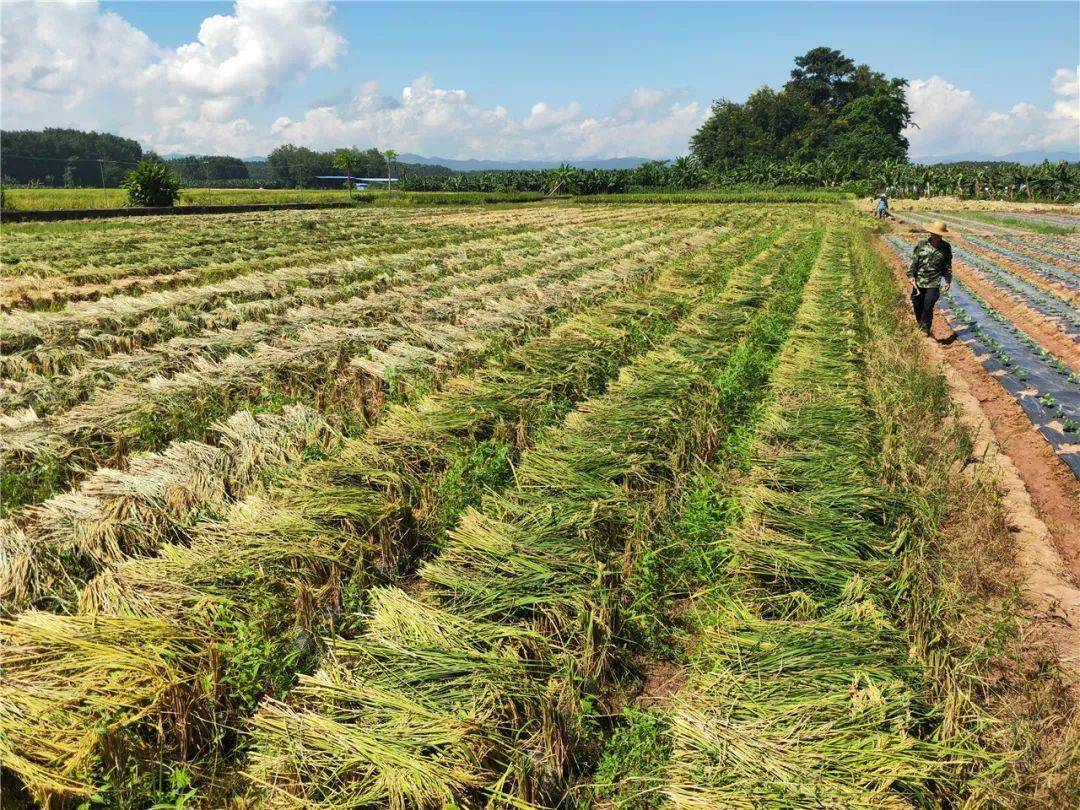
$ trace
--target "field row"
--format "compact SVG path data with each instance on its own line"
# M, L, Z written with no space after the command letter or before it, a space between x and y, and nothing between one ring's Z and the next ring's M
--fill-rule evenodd
M306 329L329 324L342 327L369 325L398 315L417 302L436 302L451 296L461 296L465 290L515 279L529 279L555 268L595 266L599 260L616 261L636 249L646 249L659 240L656 236L646 238L644 230L634 230L614 236L573 233L552 234L569 240L544 248L535 240L518 246L512 258L492 263L490 255L465 261L467 269L455 271L455 261L435 262L405 276L406 283L378 285L384 289L374 291L370 282L361 282L362 295L351 285L331 289L319 302L291 305L294 299L270 300L273 305L254 311L267 317L246 319L234 327L205 328L192 335L179 336L126 353L116 353L100 359L73 352L65 369L52 369L45 373L25 373L21 379L9 380L4 397L11 410L32 407L40 415L73 406L101 389L180 371L197 359L212 360L231 355L250 355L264 346L292 342ZM197 318L204 323L211 313L199 313Z
M63 373L25 375L25 379L9 381L5 394L17 409L0 430L0 447L7 456L5 504L11 506L38 499L71 479L74 469L92 464L115 464L132 451L161 449L168 439L202 439L210 425L241 405L266 397L306 398L325 410L337 408L365 387L365 378L393 376L412 365L452 369L454 357L481 333L501 327L526 329L535 317L519 311L524 305L539 313L555 310L585 295L596 294L633 275L642 266L708 229L699 217L702 228L652 229L652 236L636 227L596 234L555 230L552 235L567 241L546 248L532 240L496 260L465 261L466 269L453 273L454 262L431 261L430 270L403 272L399 284L322 306L299 305L267 320L247 322L233 329L212 329L193 339L175 338L128 355L113 355ZM55 413L40 417L34 407Z
M139 295L149 291L216 282L282 268L327 265L361 256L399 253L422 248L465 244L486 237L541 230L552 223L616 227L621 219L640 218L642 212L578 209L540 210L519 208L467 212L398 211L284 212L270 220L253 215L223 215L177 218L162 232L163 221L155 218L117 222L96 222L49 226L7 225L2 253L7 276L0 281L0 305L7 308L58 308L70 301L91 300L114 295Z
M474 286L493 279L525 276L547 265L585 258L670 232L636 226L613 232L574 228L550 230L543 235L480 244L467 251L440 251L372 264L366 263L332 275L317 286L278 286L272 278L258 277L260 289L240 294L234 288L218 289L216 284L185 291L186 295L153 296L154 300L142 299L121 309L123 317L99 312L70 313L69 320L35 324L36 338L47 342L47 347L12 352L5 361L10 371L6 396L9 401L47 410L56 398L39 394L44 388L83 388L82 379L73 386L54 384L57 373L77 378L88 373L103 379L156 372L170 355L183 356L211 352L222 354L247 348L310 324L361 321L375 312L399 312L408 302L446 295L458 287ZM152 325L140 308L165 317ZM62 358L61 365L51 361L53 357Z
M73 555L75 548L97 548L112 549L116 544L110 539L118 530L117 521L103 518L111 513L128 517L131 511L130 504L121 508L116 501L96 502L89 508L86 499L101 490L100 477L112 478L115 474L107 470L92 477L71 494L57 497L29 511L22 521L22 528L50 541L48 545L36 544L36 555L41 565L53 555L45 552L49 544L57 547L56 558ZM614 286L593 294L579 284L574 286L575 299L564 299L556 289L546 288L543 301L527 298L516 301L514 307L501 313L499 319L502 335L527 334L521 330L543 313L551 313L551 306L585 305L591 300L601 300L612 293L648 278L664 262L663 253L637 255L632 268L619 272L618 267L607 267L602 277L612 282ZM448 343L443 345L441 355L418 356L416 351L406 352L408 344L392 347L402 359L393 367L398 385L404 383L403 375L422 375L430 384L437 360L450 365L460 365L462 357L449 362L453 347ZM482 356L485 345L495 336L491 329L462 329L458 335L475 363ZM366 373L389 378L391 369L386 367L394 358L388 351L373 357L356 361ZM121 544L130 552L146 550L148 542L144 537ZM686 245L690 249L711 237L707 230ZM190 473L178 480L197 480L197 476ZM132 487L133 491L127 497L137 496L139 487ZM204 499L198 499L203 510L209 505ZM58 532L56 527L78 527ZM228 491L235 486L229 481ZM379 369L371 368L378 361Z
M244 273L221 276L205 274L206 264L200 267L200 275L184 277L185 284L176 289L153 292L140 291L97 297L92 300L61 302L53 311L17 310L0 315L0 322L16 348L36 345L55 334L65 334L97 326L139 324L141 331L154 336L169 324L155 324L151 316L167 316L173 308L198 311L227 303L254 302L261 298L286 296L296 291L303 295L308 288L324 288L341 283L377 278L380 273L420 266L440 256L468 254L472 248L496 250L520 235L543 240L552 229L577 227L593 232L609 232L634 223L647 222L647 216L624 216L600 223L568 222L549 216L546 220L515 228L475 228L448 243L431 244L425 228L417 226L415 237L400 250L377 244L371 251L353 244L344 258L303 263L300 256L292 255L293 261L281 268L261 268L254 262L243 262Z
M629 711L626 726L616 734L594 789L614 802L654 794L671 807L874 807L929 806L974 795L991 805L1011 800L974 729L978 711L962 691L939 687L950 679L939 613L919 571L938 528L912 514L919 487L945 473L954 456L947 393L928 384L910 338L897 328L896 285L865 239L857 237L834 249L808 284L792 336L780 356L767 405L757 416L752 438L735 437L697 475L663 553L676 571L652 599L663 602L673 590L689 589L693 595L678 645L689 664L672 694L655 698L649 711ZM920 473L899 472L918 458Z
M318 629L338 610L365 605L365 583L375 582L439 545L448 524L484 491L484 481L505 481L512 461L546 425L554 425L577 400L601 390L628 358L664 336L699 292L693 282L731 269L747 251L759 252L777 233L768 226L763 237L751 230L717 244L703 243L682 259L673 255L663 271L643 268L645 286L622 301L581 316L511 352L506 360L457 381L412 405L391 407L379 424L335 449L327 461L304 465L280 487L232 507L220 520L187 527L183 542L161 546L153 519L145 524L157 556L146 557L147 547L125 550L142 556L91 560L96 573L78 601L95 615L85 620L28 612L9 626L17 650L8 666L13 692L29 679L83 695L61 716L51 713L53 751L71 754L82 731L106 707L128 707L142 729L163 722L168 748L183 756L209 745L228 748L234 741L214 736L240 712L250 711L264 690L278 690L311 661L291 648L290 625ZM94 760L92 748L69 760L34 745L18 766L21 776L41 792L72 790ZM168 669L151 668L156 677L127 685L103 680L99 662L82 660L80 651L91 642L143 673L149 660L170 649ZM244 644L253 636L275 646L280 671L262 673L256 684L237 684L233 674L244 667ZM78 591L56 587L53 579L34 600L71 606ZM4 734L29 747L28 728L8 715ZM182 724L164 698L179 689L189 700ZM295 614L297 585L308 595L299 620ZM75 580L85 559L65 572ZM79 548L57 554L61 566ZM209 695L193 687L206 687L208 678L216 684ZM127 727L122 711L114 726ZM67 685L51 680L62 671ZM348 610L330 628L347 622Z

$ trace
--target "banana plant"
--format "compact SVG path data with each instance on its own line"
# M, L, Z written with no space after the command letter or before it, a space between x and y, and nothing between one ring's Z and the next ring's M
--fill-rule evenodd
M577 174L576 170L572 167L564 163L552 171L550 176L553 184L548 192L547 196L552 196L561 188L565 189L566 193L573 194L573 184Z

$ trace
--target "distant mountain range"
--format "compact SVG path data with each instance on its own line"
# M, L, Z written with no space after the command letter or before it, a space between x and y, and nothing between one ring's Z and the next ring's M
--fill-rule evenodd
M1080 162L1080 150L1075 151L1028 151L1009 153L1004 155L994 156L976 153L961 153L944 156L929 156L911 157L913 163L933 164L967 161L995 161L1014 162L1026 165L1037 165L1048 159L1053 162L1064 161Z
M556 168L564 163L583 169L590 169L594 168L605 169L635 168L649 161L647 157L628 157L601 159L551 161L533 160L507 161L468 159L464 160L452 159L434 156L428 157L410 153L405 153L398 156L399 162L426 165L441 165L456 171L530 170Z

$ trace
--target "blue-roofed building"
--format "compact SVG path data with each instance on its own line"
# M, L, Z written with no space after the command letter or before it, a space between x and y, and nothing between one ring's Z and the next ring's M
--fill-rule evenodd
M339 189L344 188L350 178L344 175L326 175L313 177L312 183L316 188ZM372 177L358 178L353 176L352 181L356 189L364 189L373 184L388 184L398 182L398 178Z
M329 175L325 176L317 176L313 178L312 182L315 188L340 189L345 187L350 178L344 175ZM367 183L358 178L351 178L356 189L363 189L367 188Z

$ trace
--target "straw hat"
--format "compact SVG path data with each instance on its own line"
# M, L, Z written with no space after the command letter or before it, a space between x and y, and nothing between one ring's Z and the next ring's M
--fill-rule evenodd
M941 236L949 235L950 233L945 222L938 220L940 221L934 221L924 227L924 230L929 233Z

